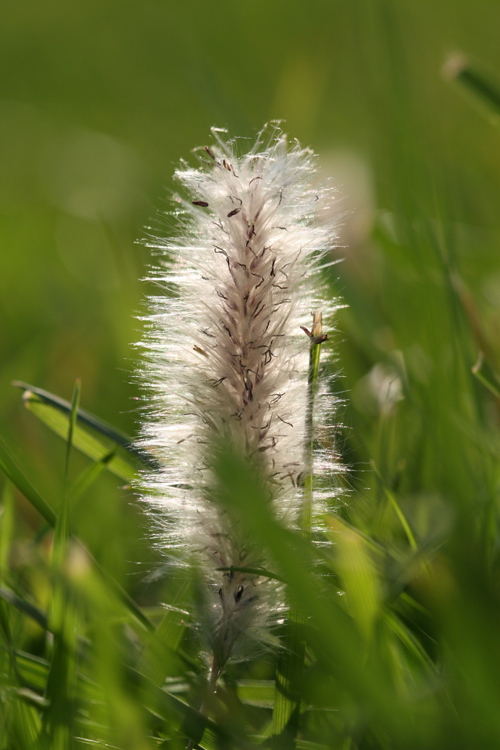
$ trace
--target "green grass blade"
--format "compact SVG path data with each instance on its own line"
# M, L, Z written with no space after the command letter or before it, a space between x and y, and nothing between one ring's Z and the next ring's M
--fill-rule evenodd
M69 500L73 517L78 507L79 500L85 495L98 479L106 468L108 463L114 456L115 452L111 451L99 461L92 464L79 475L69 490ZM39 543L50 530L51 526L47 524L39 530L36 536L36 543Z
M6 581L8 572L10 568L9 561L9 553L11 541L13 535L14 515L14 507L13 488L11 482L7 480L4 487L2 495L2 504L0 510L0 582Z
M335 543L335 567L347 596L348 610L356 623L363 637L367 642L372 639L375 626L381 612L382 597L378 578L375 567L368 548L361 536L344 528L340 533L336 533L332 539Z
M32 618L36 622L44 629L47 629L47 619L43 612L35 606L25 600L20 598L13 592L1 584L0 589L0 598L11 605L17 608L21 612Z
M40 732L41 726L39 714L40 705L37 710L33 705L28 705L20 689L17 689L14 694L16 699L12 700L10 714L8 724L2 727L2 731L7 740L11 740L11 744L3 745L2 750L11 750L12 747L16 750L33 750L33 748L44 748L44 745L40 743Z
M186 626L186 612L176 606L170 606L165 613L157 629L148 639L148 643L141 657L140 670L157 685L163 685L171 667L174 654L178 656L177 652ZM177 602L182 601L188 585L184 584L173 600L173 605Z
M74 725L76 677L77 612L73 594L66 581L65 570L69 550L70 528L68 489L70 458L80 396L80 383L77 379L74 390L68 425L66 454L65 458L63 494L55 527L52 554L53 586L49 618L51 630L54 636L52 658L45 695L48 705L48 709L44 718L44 729L54 750L65 750L73 745Z
M45 691L50 669L50 663L45 659L23 651L16 650L15 654L18 671L23 685L39 695ZM79 696L82 702L89 701L92 703L103 699L102 692L97 685L81 672L77 674L79 690Z
M430 657L414 634L408 629L394 613L390 612L386 612L383 617L390 629L394 632L410 654L423 666L433 673L437 673L437 668Z
M200 741L206 728L221 740L232 740L224 729L220 727L211 719L190 706L175 695L159 687L147 677L130 667L125 667L125 676L134 683L138 682L142 684L141 694L143 707L155 714L164 718L167 722L171 722L173 713L183 721L182 730L188 739L196 743ZM232 746L230 741L227 747Z
M396 499L394 494L385 481L380 471L377 466L376 462L372 459L371 464L378 478L382 484L387 498L390 504L395 512L408 540L409 543L413 551L417 551L418 547L416 537L407 518Z
M300 688L305 651L305 646L302 633L305 617L293 596L287 618L286 629L283 644L284 650L276 668L273 712L272 747L285 749L293 745L299 729L301 698Z
M305 622L305 614L296 599L292 598L287 622L285 640L285 649L279 661L276 675L273 720L273 747L286 747L294 742L299 728L300 704L300 687L303 669L305 650L302 634L303 626ZM312 331L302 328L310 339L310 344L305 431L306 436L305 455L305 476L300 514L300 528L304 538L309 539L311 535L313 498L313 455L314 443L313 426L314 404L318 381L321 346L327 338L322 329L322 311L314 311Z
M15 461L7 447L0 437L0 466L13 483L51 526L55 528L57 516L27 478ZM91 559L103 578L133 616L134 620L151 632L155 630L154 626L128 594L105 569L104 570L83 545L86 555Z
M117 445L123 448L136 458L150 465L149 458L134 446L134 442L132 438L95 415L85 410L78 408L78 423L88 427L110 440ZM71 415L71 404L67 401L45 390L20 381L13 381L13 385L20 388L24 391L23 398L26 398L26 394L32 394L37 396L39 400L51 406L67 416Z
M115 451L111 451L97 462L91 465L79 475L69 490L71 507L73 509L83 495L85 495L101 475L106 468L108 463L115 457Z
M273 680L239 680L237 684L237 693L239 700L249 705L265 708L273 708L274 702L275 684Z
M64 480L64 485L65 501L67 501L67 491L69 472L69 465L71 452L73 445L73 440L77 418L81 389L81 381L77 378L72 399L67 439L67 447L65 459Z
M56 522L56 514L33 486L19 466L16 462L9 450L0 437L0 467L11 481L24 496L53 528Z
M481 352L477 361L472 370L473 375L497 398L500 399L500 378Z
M461 53L455 53L446 61L443 71L445 77L457 83L463 91L471 97L473 101L479 105L479 109L486 115L489 120L498 126L500 122L500 86L497 82L492 80L475 66L471 64L467 56Z
M50 708L50 704L48 700L34 691L28 688L22 688L16 689L15 693L18 698L28 705L43 711Z
M72 745L74 718L74 709L76 674L76 624L77 620L75 606L62 583L58 582L53 591L53 604L51 614L53 621L54 641L52 658L45 695L49 708L44 718L44 729L50 739L51 747L55 750L65 750Z
M407 707L399 701L390 675L376 650L371 655L371 669L367 671L364 659L365 650L362 639L351 619L335 599L324 595L312 569L311 560L314 556L314 549L303 537L284 528L272 515L266 498L247 464L233 452L230 445L221 453L216 468L220 483L219 500L229 513L236 513L256 542L268 551L280 571L288 580L292 596L296 597L303 611L307 613L308 627L307 631L311 646L315 652L321 653L323 665L327 665L344 690L351 691L358 701L367 702L377 711L378 719L391 733L404 733L406 724L409 719Z
M22 651L16 651L16 659L18 666L19 672L25 685L36 691L43 692L45 689L49 671L50 664L47 660Z
M302 532L307 539L311 534L313 495L313 449L314 443L313 426L314 404L318 381L321 346L328 337L323 334L322 323L322 311L315 311L313 315L313 326L311 332L304 328L304 332L309 336L310 342L309 368L308 372L305 432L306 437L305 456L305 476L301 511L300 526Z
M18 664L8 604L17 606L20 611L27 610L36 619L39 613L35 608L20 599L2 584L10 577L9 555L12 537L14 516L13 489L11 482L7 481L3 492L0 524L0 630L3 647L0 651L0 689L2 696L0 703L0 748L16 747L20 750L29 750L37 745L41 727L38 713L33 707L26 705L26 697L21 694L25 684Z
M63 439L67 438L69 423L69 414L49 403L38 395L29 391L25 391L23 398L26 408ZM74 447L95 461L101 461L115 448L115 444L108 444L77 422L74 429L73 442ZM109 470L122 479L128 482L133 481L137 475L137 463L128 453L113 457L106 465Z

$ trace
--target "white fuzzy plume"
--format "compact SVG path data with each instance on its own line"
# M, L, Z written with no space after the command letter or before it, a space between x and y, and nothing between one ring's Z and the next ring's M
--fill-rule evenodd
M185 566L196 560L207 584L200 616L212 657L212 674L215 680L229 658L261 635L261 628L279 600L268 578L234 568L262 568L266 563L237 522L230 521L212 500L214 480L211 464L213 439L224 437L243 456L257 463L275 513L291 526L296 522L306 468L305 429L309 341L299 327L310 325L312 311L321 306L327 318L335 306L322 300L317 268L334 241L332 226L323 217L331 216L331 191L311 186L315 172L314 154L296 144L290 147L281 131L262 132L250 152L240 157L236 145L214 129L215 144L203 152L197 169L184 164L175 174L190 199L177 197L179 230L175 239L150 242L163 256L152 277L163 293L150 298L143 378L153 397L141 444L157 457L159 468L144 476L145 496L158 521L158 542L167 555ZM330 469L333 461L325 450L314 469Z

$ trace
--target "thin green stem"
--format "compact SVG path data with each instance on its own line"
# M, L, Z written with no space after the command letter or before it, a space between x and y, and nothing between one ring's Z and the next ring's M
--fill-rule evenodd
M279 750L294 746L299 727L301 698L300 694L305 656L304 626L306 622L306 613L293 595L288 602L290 606L284 641L285 650L276 673L276 683L273 719L273 748ZM299 525L303 538L310 540L312 533L313 481L313 422L314 402L317 389L321 345L328 337L322 333L322 311L314 311L312 331L302 328L310 340L310 346L305 429L305 478L303 488L303 496L299 520Z
M303 499L300 517L300 528L304 537L310 538L312 526L313 482L313 421L314 403L317 387L320 357L321 345L328 337L322 333L322 311L314 311L313 316L313 322L312 333L303 327L303 329L310 339L310 348L305 427L306 434L305 457L305 479L303 489Z

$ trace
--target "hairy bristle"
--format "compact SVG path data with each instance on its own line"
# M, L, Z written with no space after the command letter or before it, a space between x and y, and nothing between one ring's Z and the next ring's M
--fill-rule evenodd
M150 276L161 288L161 294L150 298L150 311L146 319L145 362L142 377L153 398L143 429L142 446L155 455L160 466L143 477L144 495L157 520L157 540L166 554L183 566L195 558L207 584L200 616L215 666L220 670L237 649L260 639L258 633L280 605L275 584L257 574L232 570L261 568L266 562L246 537L244 530L213 503L214 478L211 465L214 439L230 441L235 451L257 464L274 512L287 523L295 523L305 470L306 410L309 342L302 329L311 325L312 311L321 308L327 321L336 304L325 301L317 268L335 240L332 226L320 218L331 214L331 189L314 187L315 155L297 144L290 146L278 128L264 129L249 153L239 156L236 146L219 131L213 130L215 143L204 150L197 169L184 165L175 173L186 197L176 197L177 238L148 243L162 253L161 263ZM333 452L324 450L314 470L332 470Z

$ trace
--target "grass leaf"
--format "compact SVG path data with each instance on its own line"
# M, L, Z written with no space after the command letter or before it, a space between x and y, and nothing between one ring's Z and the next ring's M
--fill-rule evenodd
M449 57L444 66L443 71L445 77L457 83L466 94L470 95L473 102L478 104L480 111L486 115L494 124L500 125L500 85L490 77L481 71L462 53L455 53Z
M105 465L115 475L128 482L132 481L136 478L139 457L143 463L147 460L132 446L130 438L123 436L88 413L78 409L77 418L73 431L72 444L83 453L97 462L107 459ZM39 389L33 389L25 384L15 383L21 387L25 388L23 398L26 408L36 416L58 435L66 439L71 416L71 405L61 399ZM110 453L114 454L118 446L127 449L109 458ZM107 438L107 442L102 440L100 436Z
M493 369L491 365L487 360L482 352L481 352L476 363L471 370L473 374L496 398L500 399L500 379L497 374Z
M15 460L3 440L0 437L0 467L17 488L45 519L50 525L54 527L56 522L56 514L40 494L33 486Z

